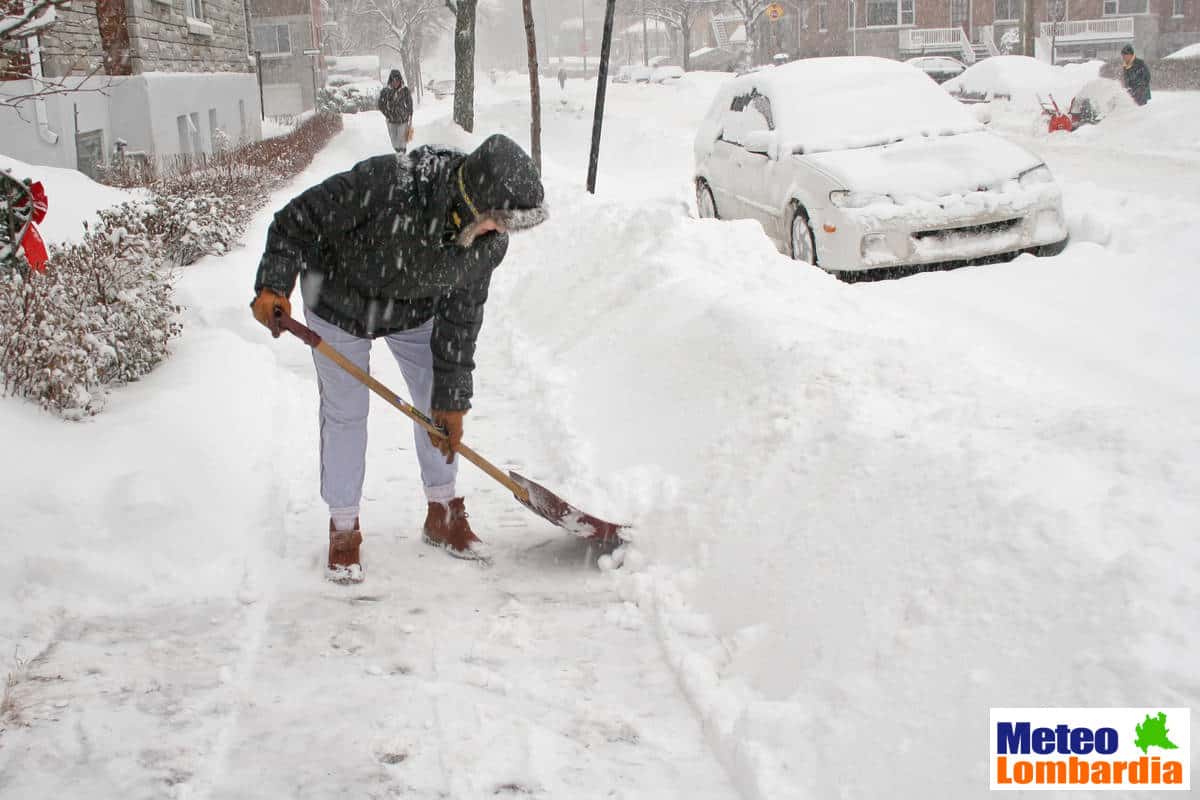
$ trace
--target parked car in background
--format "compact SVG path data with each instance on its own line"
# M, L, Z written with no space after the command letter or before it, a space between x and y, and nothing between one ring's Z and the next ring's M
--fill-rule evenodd
M684 77L685 73L682 67L672 65L654 67L649 77L649 83L661 84L672 83L676 82Z
M638 65L624 65L619 68L613 78L614 83L649 83L654 69L653 67Z
M966 66L956 59L946 56L926 56L909 59L905 62L928 74L936 82L940 84L960 75L966 70Z
M860 57L803 60L734 78L719 91L695 139L695 184L701 217L757 220L782 253L835 273L972 260L1027 251L1048 255L1061 251L1068 239L1059 186L1039 156L984 129L967 110L913 66L885 59Z
M455 89L455 81L451 79L445 79L441 80L431 80L426 84L426 88L433 93L435 99L441 99L448 96L453 96Z

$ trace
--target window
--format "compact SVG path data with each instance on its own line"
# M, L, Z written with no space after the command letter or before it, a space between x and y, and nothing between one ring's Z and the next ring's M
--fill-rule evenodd
M1105 16L1129 15L1134 14L1145 14L1148 10L1148 0L1104 0L1103 11Z
M724 116L721 140L738 145L744 144L746 135L758 131L774 130L773 119L769 99L753 89L750 93L738 96L733 99L730 109Z
M1184 0L1173 0L1172 15L1179 17L1184 16L1185 11L1184 8Z
M968 21L968 15L967 0L951 0L951 5L950 9L951 15L950 19L952 27L963 27Z
M256 47L265 55L291 54L291 48L288 24L270 24L268 25L256 25L254 29L254 39Z
M855 0L850 0L848 7L848 28L852 30L856 27L856 4Z
M1021 0L995 0L994 7L994 17L995 21L1019 21L1021 10Z
M188 17L199 20L205 20L204 9L204 0L186 0L186 13Z
M908 25L914 24L915 12L914 4L915 0L867 0L867 26L883 26Z
M828 2L823 0L817 4L818 31L828 31ZM1176 2L1181 2L1181 0L1176 0Z

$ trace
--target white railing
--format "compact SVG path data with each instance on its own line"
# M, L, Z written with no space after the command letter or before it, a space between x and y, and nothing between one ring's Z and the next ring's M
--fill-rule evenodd
M962 29L958 27L952 28L924 29L906 29L900 31L900 49L906 51L921 51L931 47L946 48L952 48L958 46Z
M960 26L957 30L959 31L959 46L963 62L969 66L975 63L976 57L970 39Z
M1130 17L1114 18L1066 21L1054 23L1041 23L1040 28L1041 36L1048 38L1053 37L1058 40L1070 38L1088 39L1093 38L1132 38L1134 34L1134 19Z
M995 31L993 25L979 26L979 37L987 49L989 56L998 56L1000 51L995 41Z

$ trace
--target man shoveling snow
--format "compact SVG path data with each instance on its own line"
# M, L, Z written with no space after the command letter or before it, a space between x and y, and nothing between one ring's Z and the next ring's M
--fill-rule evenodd
M254 317L279 337L281 329L277 314L290 315L289 297L299 276L308 326L362 370L367 370L372 340L383 337L398 362L416 408L431 417L448 435L435 439L414 425L416 450L428 505L423 540L462 558L481 558L481 542L469 526L463 498L456 494L457 450L462 441L463 417L471 406L473 359L492 272L505 257L509 233L544 222L543 188L534 162L513 140L495 134L468 155L449 148L421 147L406 156L390 155L368 159L297 196L275 215L255 282ZM365 471L368 388L314 349L320 404L321 493L330 510L328 575L333 581L361 581L359 508Z

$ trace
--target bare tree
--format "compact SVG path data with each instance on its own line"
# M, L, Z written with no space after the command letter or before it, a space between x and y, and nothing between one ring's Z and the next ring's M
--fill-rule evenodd
M529 78L530 82L531 116L531 144L532 156L540 174L542 168L540 134L541 125L540 104L540 89L537 52L534 22L531 0L522 0L527 45Z
M474 125L474 111L473 107L474 87L475 25L478 0L445 0L447 6L455 15L455 33L454 38L455 60L455 94L453 108L453 120L467 132L472 132Z
M682 41L682 67L687 72L690 68L691 32L701 12L720 6L721 0L652 0L646 4L646 16L660 21L679 33Z
M12 108L20 113L20 107L27 102L52 95L78 91L79 84L102 71L101 64L87 65L84 57L77 57L64 74L74 76L70 85L61 77L46 77L40 67L40 38L45 36L53 29L56 8L69 4L70 0L35 0L27 5L0 3L0 11L5 8L22 9L17 13L0 15L0 77L21 78L29 82L29 91L0 95L0 108ZM94 87L86 91L103 91L103 87ZM29 47L30 40L37 42L37 46Z
M771 0L730 0L730 5L742 16L745 31L747 46L753 49L756 60L761 60L760 47L757 36L757 26Z
M371 42L371 48L383 47L399 55L407 81L419 92L421 84L420 56L426 33L442 26L441 16L444 8L439 0L359 0L352 14L361 21L365 21L375 34L367 40Z

